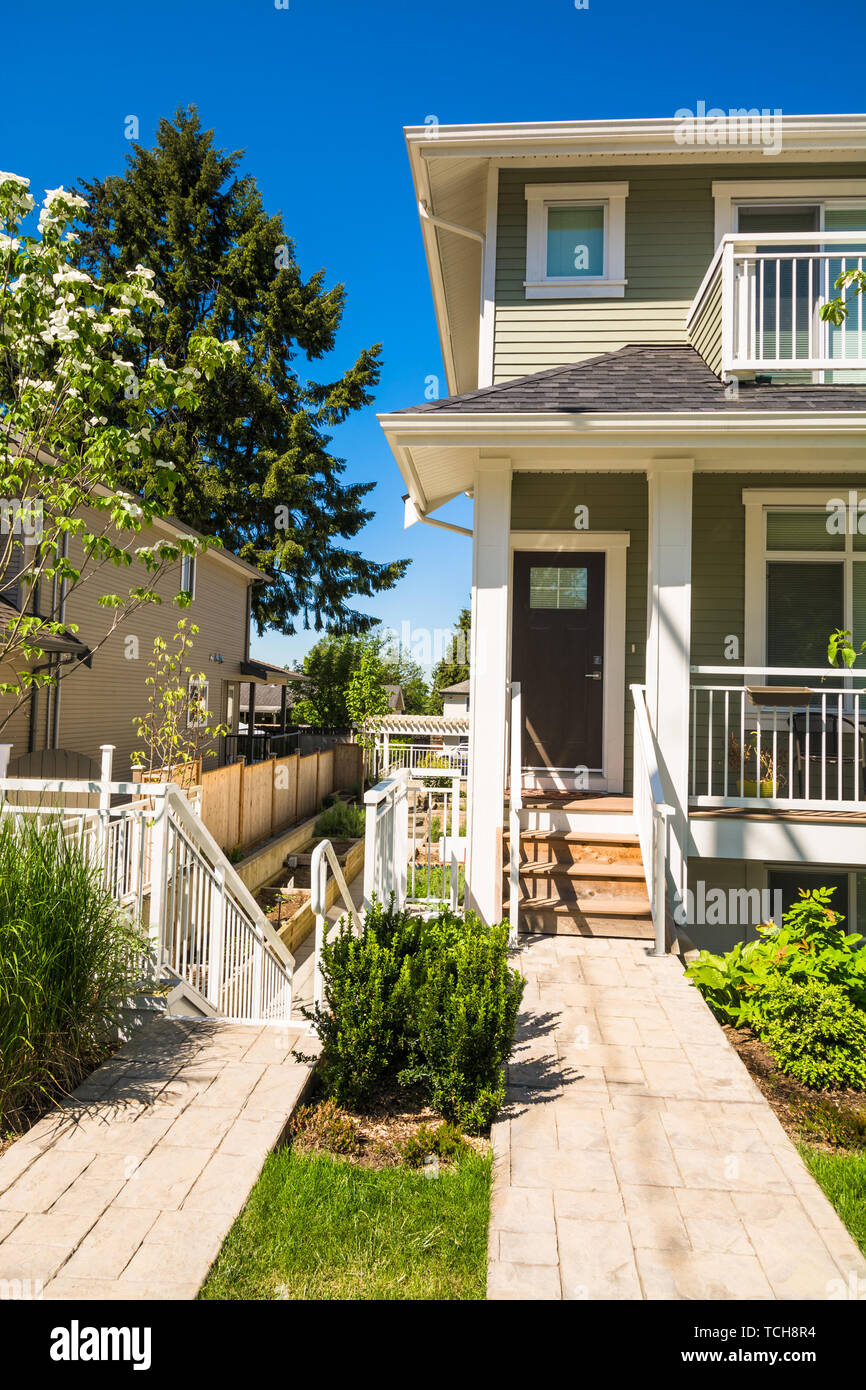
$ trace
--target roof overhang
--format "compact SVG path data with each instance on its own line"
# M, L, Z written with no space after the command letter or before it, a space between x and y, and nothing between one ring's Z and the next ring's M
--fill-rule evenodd
M378 417L415 507L425 515L461 493L473 490L478 462L485 457L509 456L516 471L646 471L654 457L694 455L696 471L783 469L795 455L809 454L813 472L832 467L866 471L866 411L720 411L696 412L506 412L469 414L465 412L397 413Z
M240 673L246 680L256 684L288 685L292 678L289 673L280 667L273 666L267 663L250 659L240 661Z
M610 167L630 161L645 164L752 164L767 169L768 143L743 139L744 121L764 119L773 138L773 164L849 161L866 156L866 117L857 114L793 115L743 110L720 118L710 112L680 112L670 117L620 120L412 126L404 129L449 394L472 390L478 383L479 325L489 216L494 216L499 167ZM706 136L689 144L683 117L694 116L696 133L703 118Z

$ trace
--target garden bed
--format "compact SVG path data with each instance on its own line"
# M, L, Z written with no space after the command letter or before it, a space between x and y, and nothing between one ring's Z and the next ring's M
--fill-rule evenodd
M786 1132L795 1143L803 1141L823 1152L866 1150L866 1098L863 1093L849 1089L816 1091L807 1087L781 1070L763 1043L748 1029L737 1029L723 1024L726 1036L769 1103Z

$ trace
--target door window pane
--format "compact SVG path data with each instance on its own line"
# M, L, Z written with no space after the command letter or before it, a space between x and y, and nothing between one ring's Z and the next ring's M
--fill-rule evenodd
M585 567L530 567L530 609L543 609L585 610L587 605L587 571Z
M547 250L546 274L550 277L600 277L604 275L604 206L548 207Z
M844 625L843 583L844 569L842 564L774 561L767 564L767 662L769 666L792 667L822 667L827 665L827 644L831 631Z
M826 509L811 511L767 511L767 550L812 551L844 551L846 542L845 534L836 534L827 528L830 515Z

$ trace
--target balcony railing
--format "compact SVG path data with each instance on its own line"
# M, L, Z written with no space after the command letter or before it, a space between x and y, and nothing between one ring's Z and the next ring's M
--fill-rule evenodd
M690 802L699 806L740 806L751 809L786 809L866 812L866 672L746 667L738 669L692 666L690 737Z
M818 231L814 232L725 235L696 296L686 322L691 342L718 375L747 372L823 372L829 381L847 379L847 372L866 370L866 313L863 296L847 292L848 318L838 326L820 318L821 307L839 295L835 281L847 270L863 270L866 257L866 231Z

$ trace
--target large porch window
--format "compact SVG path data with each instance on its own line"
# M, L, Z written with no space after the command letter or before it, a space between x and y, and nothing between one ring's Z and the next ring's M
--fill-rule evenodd
M766 600L763 662L775 668L821 667L827 665L827 640L836 627L852 630L857 647L866 639L866 536L848 526L843 534L833 522L838 516L825 508L776 505L764 508L763 568ZM859 658L858 667L866 666L866 660ZM860 519L854 510L854 526Z

